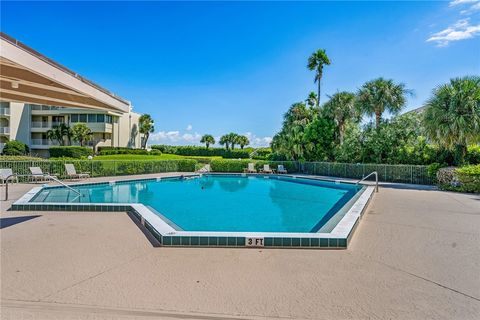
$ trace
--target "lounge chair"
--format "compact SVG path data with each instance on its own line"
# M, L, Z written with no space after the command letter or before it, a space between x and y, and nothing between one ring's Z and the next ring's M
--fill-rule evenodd
M255 167L254 163L248 163L248 167L244 169L244 173L255 173L258 171L255 168Z
M280 165L282 164L278 165L277 169L277 173L282 174L287 174L287 170L284 167L284 165Z
M197 172L202 173L207 173L211 171L211 167L210 164L205 164L205 166L204 166L197 171Z
M270 168L269 164L264 164L263 169L262 168L261 173L267 173L271 174L274 173L274 170Z
M68 178L73 179L77 179L88 178L90 177L89 173L85 172L81 173L77 173L75 168L73 164L65 164L66 174Z
M42 169L39 167L29 167L29 169L31 173L33 176L32 178L36 181L46 181L49 179L45 176L50 176L54 178L56 178L56 176L49 175L51 174L49 173L43 173Z
M13 173L12 169L8 168L4 169L0 169L0 180L1 184L3 184L7 182L8 179L9 183L11 181L16 181L18 184L18 177L16 176L10 176L14 174Z

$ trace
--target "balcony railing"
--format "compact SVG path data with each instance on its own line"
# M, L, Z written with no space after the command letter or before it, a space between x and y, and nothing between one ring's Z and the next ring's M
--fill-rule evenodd
M54 141L47 139L31 139L31 145L40 146L49 146L58 145L60 144L56 141Z
M36 121L32 121L31 126L33 128L48 128L48 129L52 128L56 126L58 126L63 122L48 122Z
M10 108L7 108L3 107L5 108L0 108L0 115L10 115Z
M5 127L3 126L1 127L0 128L0 134L9 134L10 132L10 127L5 126Z
M60 108L61 107L52 106L36 105L32 105L32 110L42 111L46 111L59 110Z

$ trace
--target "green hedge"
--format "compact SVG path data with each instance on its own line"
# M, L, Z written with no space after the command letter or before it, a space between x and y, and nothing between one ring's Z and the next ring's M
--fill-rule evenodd
M236 149L232 150L228 150L224 148L210 148L195 146L179 146L157 145L152 145L151 148L157 150L161 151L163 153L173 154L185 156L219 156L224 158L237 159L249 159L250 153L246 150Z
M480 193L480 164L478 165L472 165L466 166L456 169L456 174L458 175L458 179L460 183L460 191L469 192L475 192Z
M15 140L11 140L6 142L2 151L2 154L7 156L21 156L25 155L29 153L29 149L28 146L24 143L20 141Z
M44 173L49 173L62 178L66 176L64 163L73 163L78 172L88 172L92 177L125 175L138 174L144 174L168 172L194 172L197 161L189 159L181 160L147 160L143 161L133 160L59 160L21 161L0 161L0 168L11 168L15 174L30 174L29 167L40 167Z
M99 147L98 155L105 155L126 154L130 154L151 155L160 155L163 153L162 152L158 150L154 150L148 151L144 149L136 149L120 147Z
M263 161L241 160L232 160L225 159L221 160L212 160L210 164L213 172L222 172L237 173L242 172L248 167L248 163L255 163L255 169L259 170L263 169L264 164L269 164L271 169L277 169L278 164L283 164L285 168L289 173L293 173L298 172L297 167L297 163L292 161L283 161L279 162L275 161Z
M53 146L55 147L50 147L49 150L50 157L57 158L67 157L68 158L76 158L78 159L85 158L93 154L93 150L92 149L88 147L72 146Z

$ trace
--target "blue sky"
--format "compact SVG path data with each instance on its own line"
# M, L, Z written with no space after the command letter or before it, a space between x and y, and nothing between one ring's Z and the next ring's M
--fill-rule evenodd
M201 134L208 133L218 136L231 131L250 135L253 145L265 145L280 128L283 114L292 103L305 99L309 92L315 90L314 74L306 69L307 58L315 49L324 48L333 63L325 68L322 84L322 100L339 90L355 91L366 81L381 76L404 83L416 93L408 102L407 110L421 106L435 86L457 76L480 74L480 0L454 0L450 2L245 2L101 2L1 2L1 30L86 77L131 101L136 111L151 114L156 122L152 143L195 144Z

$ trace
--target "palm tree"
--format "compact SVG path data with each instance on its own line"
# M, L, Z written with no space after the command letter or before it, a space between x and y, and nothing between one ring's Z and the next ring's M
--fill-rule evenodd
M139 121L139 132L144 135L144 137L142 141L142 148L146 150L147 143L150 133L154 133L154 122L153 120L149 114L144 114L140 116Z
M467 145L480 142L480 76L470 76L472 77L455 78L450 80L450 83L442 85L434 89L432 97L426 102L423 121L423 125L428 136L432 141L451 149L455 149L456 158L455 162L462 165L467 149Z
M58 144L62 146L65 145L65 136L67 139L69 145L72 137L72 132L70 128L70 127L63 123L61 123L61 124L57 126L53 126L52 129L48 130L46 133L49 140L58 142Z
M382 115L386 110L393 114L397 113L405 106L407 94L412 94L411 90L405 88L404 83L396 83L391 79L385 79L381 77L365 83L358 91L357 96L358 107L367 115L375 115L376 123L376 127L378 130L381 120Z
M329 101L323 105L323 109L327 115L331 117L335 122L338 128L339 138L340 144L343 144L346 125L349 121L356 123L360 121L361 113L356 104L356 98L355 94L348 92L338 92L331 96L329 96Z
M310 56L308 60L307 68L312 71L315 71L315 75L314 82L318 83L317 106L321 105L320 104L321 90L321 79L323 75L323 69L324 65L330 65L331 63L324 49L319 49Z
M233 132L228 134L230 143L231 143L231 147L233 151L235 147L235 144L239 144L239 135L235 133L234 134Z
M73 126L72 130L72 134L73 140L74 140L80 143L80 146L84 146L84 143L92 139L93 134L89 127L84 123L78 123Z
M221 145L225 145L225 146L228 151L230 142L230 136L227 134L222 136L221 137L219 141L220 146Z
M215 144L215 140L213 136L209 134L206 134L202 136L200 141L201 143L205 143L207 149L208 149L210 144Z
M305 100L308 106L313 107L318 105L318 98L316 93L312 91L308 96L309 97Z
M245 145L246 146L250 144L250 142L247 136L242 135L238 137L238 141L237 142L240 146L241 149L243 149Z

